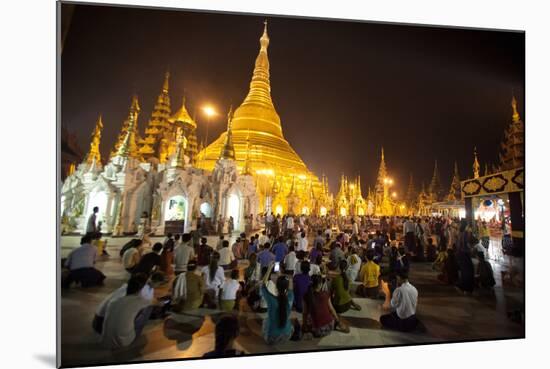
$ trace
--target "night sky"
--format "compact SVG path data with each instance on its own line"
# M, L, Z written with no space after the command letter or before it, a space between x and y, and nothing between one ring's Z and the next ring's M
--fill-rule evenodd
M331 189L335 194L342 171L350 177L360 173L365 196L367 185L374 185L378 168L380 147L384 146L389 174L395 178L399 194L406 190L409 173L413 173L418 191L421 181L429 183L436 158L443 184L447 192L454 161L458 161L461 178L472 177L473 146L477 146L480 164L497 162L499 146L505 128L511 120L510 98L515 94L522 119L524 119L524 33L317 20L268 16L269 50L272 97L282 122L284 136L310 169L319 176L324 172L329 176ZM138 93L141 109L139 125L143 132L161 88L166 69L171 72L170 93L173 112L180 108L184 90L190 115L197 111L199 141L205 135L204 118L198 108L205 103L212 103L223 114L210 122L209 139L211 143L226 127L226 112L230 105L239 106L247 94L263 26L264 16L216 14L78 5L74 11L62 53L61 85L62 125L77 135L80 145L85 152L89 146L89 137L98 115L102 113L105 126L100 148L104 157L108 155L128 111L132 93Z

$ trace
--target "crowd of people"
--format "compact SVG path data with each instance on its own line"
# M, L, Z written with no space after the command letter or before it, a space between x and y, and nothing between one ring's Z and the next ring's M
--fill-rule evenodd
M243 308L266 314L262 327L262 337L268 345L308 337L324 337L334 331L349 332L351 327L341 315L350 310L362 311L358 298L378 299L384 312L379 319L382 327L406 332L415 330L419 323L416 315L418 292L409 279L409 273L414 263L432 263L435 281L455 286L461 293L470 294L476 289L489 290L495 285L492 269L487 257L488 241L483 222L473 227L464 220L438 217L362 217L352 218L316 217L266 214L261 220L265 226L260 233L251 235L239 234L232 243L221 233L216 245L211 246L199 227L193 232L180 235L167 234L163 242L154 243L147 254L144 239L132 239L120 251L121 264L128 273L128 282L107 296L98 308L92 324L106 348L127 347L138 337L149 319L164 317L168 310L179 313L203 307L223 311L230 314L217 322L215 350L204 356L229 356L242 354L232 346L239 332L238 320L233 315ZM92 241L102 238L100 233L93 229L81 239L81 245L67 256L63 287L67 288L75 281L83 287L102 285L106 276L94 267L98 252ZM154 299L154 288L171 282L170 295Z

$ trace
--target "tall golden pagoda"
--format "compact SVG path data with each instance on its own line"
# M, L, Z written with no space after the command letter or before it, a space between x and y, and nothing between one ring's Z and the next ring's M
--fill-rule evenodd
M235 154L236 163L241 173L244 172L245 164L257 180L260 199L260 211L264 211L267 197L275 198L272 193L273 183L277 177L280 181L278 191L285 196L289 194L293 181L296 194L305 203L308 196L308 182L312 180L315 193L321 193L321 185L319 180L306 166L284 137L280 118L275 109L271 96L270 76L268 54L269 39L267 29L267 21L265 21L263 34L260 39L260 49L256 60L248 94L241 105L235 110L232 121L231 133ZM223 149L228 131L226 131L212 143L198 154L197 167L208 170L212 170ZM287 212L286 207L282 212Z

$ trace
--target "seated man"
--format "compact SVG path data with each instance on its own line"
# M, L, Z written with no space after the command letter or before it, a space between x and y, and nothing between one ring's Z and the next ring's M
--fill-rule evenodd
M195 253L194 249L192 245L191 235L188 233L184 233L181 238L181 243L175 248L174 255L175 272L176 276L183 272L187 271L187 266L189 261L195 259Z
M161 257L160 255L163 249L163 245L159 242L158 242L153 245L152 252L146 254L141 258L139 262L134 268L132 273L143 273L149 276L153 272L160 266L161 262Z
M197 273L197 265L195 260L190 260L187 264L187 272L181 273L174 282L173 289L173 302L172 300L173 307L173 311L178 312L189 310L197 309L202 305L204 293L206 288L204 279L201 275Z
M126 295L108 303L105 314L102 332L102 342L105 347L113 349L128 346L138 338L148 320L153 308L148 300L144 299L141 295L141 291L147 282L147 278L142 274L136 274L129 279L126 291Z
M122 263L127 272L131 274L133 273L136 266L138 265L142 255L144 247L143 242L139 242L126 250L122 256Z
M79 282L83 288L102 285L105 278L105 275L94 267L97 255L97 248L91 244L92 240L92 236L87 234L81 238L80 246L69 253L64 266L69 270L68 274L62 282L62 288L69 288L72 282Z
M128 283L124 283L123 285L114 291L103 300L98 307L95 314L92 325L94 330L99 334L102 334L103 324L107 307L110 302L115 301L122 297L126 295ZM147 301L152 302L154 297L154 289L157 285L152 281L145 284L139 293L142 298ZM137 278L143 278L147 279L147 276L144 274L136 274Z
M414 330L418 323L415 313L417 304L418 292L416 288L408 282L408 274L405 272L399 272L397 278L399 287L396 288L392 295L390 304L391 308L396 309L392 313L380 316L380 322L384 328L397 330L405 332ZM390 295L389 287L385 282L383 285L383 290L387 297Z
M225 240L223 240L221 249L219 251L220 256L219 265L223 267L224 270L227 270L232 269L236 267L238 263L236 258L233 253L233 252L229 247L229 241Z

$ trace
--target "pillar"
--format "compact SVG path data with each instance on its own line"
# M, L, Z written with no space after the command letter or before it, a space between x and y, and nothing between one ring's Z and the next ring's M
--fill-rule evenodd
M474 217L473 206L472 202L473 198L471 197L466 197L465 200L465 205L466 219L469 225L472 226L474 223Z
M525 225L523 207L521 197L522 192L512 192L508 194L509 202L512 233L512 238L515 250L514 254L518 256L523 256L525 243L524 238Z

